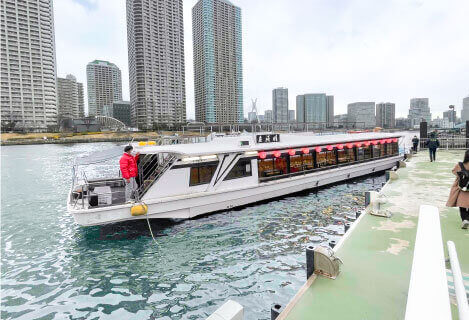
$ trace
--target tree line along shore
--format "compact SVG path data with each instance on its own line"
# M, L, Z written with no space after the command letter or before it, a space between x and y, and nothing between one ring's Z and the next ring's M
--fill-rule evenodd
M1 146L12 145L50 144L84 143L99 142L122 142L134 140L143 140L143 141L155 139L165 135L173 135L178 132L88 132L84 133L1 133ZM200 135L197 133L184 132L184 136L193 135ZM182 132L177 134L182 135Z

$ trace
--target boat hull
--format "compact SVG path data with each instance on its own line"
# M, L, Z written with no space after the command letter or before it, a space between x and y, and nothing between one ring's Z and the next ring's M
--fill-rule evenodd
M329 169L301 175L261 183L257 186L228 190L198 193L144 201L148 208L148 214L143 216L131 216L130 212L131 204L121 205L80 210L69 208L69 211L73 216L76 223L83 226L93 226L132 220L151 218L152 219L164 218L185 219L217 211L226 210L299 192L320 187L390 169L395 166L398 160L402 160L402 156L395 156L377 160Z

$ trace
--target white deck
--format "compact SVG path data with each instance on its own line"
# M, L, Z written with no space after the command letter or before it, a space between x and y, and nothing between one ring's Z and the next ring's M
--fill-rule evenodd
M157 153L173 153L185 156L195 156L242 152L269 150L304 147L311 146L320 146L339 143L354 142L394 138L399 138L403 135L400 133L364 133L348 134L326 135L320 136L309 133L296 133L294 134L280 134L280 142L270 143L261 143L257 144L255 141L255 134L245 134L234 137L228 137L214 138L212 141L199 143L169 145L157 146L138 146L138 142L133 144L135 151L146 154ZM240 141L249 141L249 146L240 146Z

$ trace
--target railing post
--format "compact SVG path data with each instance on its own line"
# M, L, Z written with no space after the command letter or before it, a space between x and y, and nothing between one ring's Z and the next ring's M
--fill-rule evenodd
M448 251L452 272L453 276L453 280L458 309L459 319L462 320L469 320L469 309L467 296L465 288L458 258L455 245L453 241L448 241L447 244Z

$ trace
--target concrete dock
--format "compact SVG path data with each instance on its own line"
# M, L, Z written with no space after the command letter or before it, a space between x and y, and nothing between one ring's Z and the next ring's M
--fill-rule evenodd
M335 253L343 262L339 276L334 280L315 275L311 276L276 319L404 319L411 272L420 204L433 205L439 209L441 228L446 259L448 256L446 243L449 239L455 243L466 289L469 293L469 229L461 230L461 221L458 209L445 207L450 188L455 178L451 171L456 163L463 158L464 150L447 151L443 150L437 152L437 162L429 162L428 151L424 150L409 160L406 167L397 171L398 179L388 182L380 193L386 197L382 208L393 214L391 218L379 217L364 213L349 231ZM451 268L447 261L446 268L453 320L458 318Z

